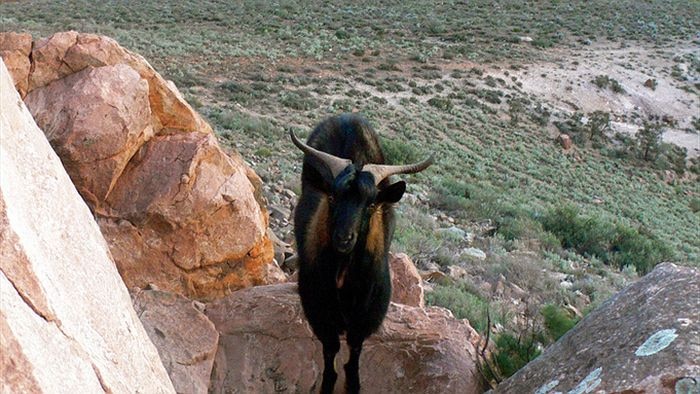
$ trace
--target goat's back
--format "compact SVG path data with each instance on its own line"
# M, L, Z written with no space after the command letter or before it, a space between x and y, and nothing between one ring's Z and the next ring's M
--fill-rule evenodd
M325 119L313 130L307 142L310 146L338 157L349 159L359 167L367 163L384 164L384 158L377 135L365 118L355 114L344 114Z

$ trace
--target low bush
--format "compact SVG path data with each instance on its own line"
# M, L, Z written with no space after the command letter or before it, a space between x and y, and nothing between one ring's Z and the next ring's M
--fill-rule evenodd
M549 337L553 342L556 341L567 332L574 327L577 322L577 319L571 317L565 309L552 304L548 304L543 307L541 311L544 318L544 326Z
M586 216L579 213L578 209L572 206L565 206L551 210L540 219L544 230L551 232L559 239L562 247L572 249L584 256L595 257L607 264L620 268L632 265L642 274L649 272L655 265L665 260L673 258L673 253L671 247L643 228L638 229L622 224L615 224L607 221L597 216Z
M464 283L457 284L435 285L434 290L430 292L426 293L426 304L432 306L440 306L451 310L457 319L468 319L471 326L481 333L487 329L489 304L487 300L469 290Z
M526 336L528 335L522 335L518 337L508 333L503 333L496 338L495 342L494 361L504 379L511 376L525 365L539 356L541 352L538 348L537 344L536 335Z

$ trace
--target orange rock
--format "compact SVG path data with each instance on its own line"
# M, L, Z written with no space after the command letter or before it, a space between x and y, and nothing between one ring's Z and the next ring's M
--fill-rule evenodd
M573 144L573 142L570 136L566 134L560 134L557 138L557 140L561 146L564 150L568 150L572 148Z
M424 290L421 284L422 279L416 267L407 255L403 253L389 255L389 262L392 281L392 297L390 301L411 306L425 307Z
M5 63L10 74L14 82L15 87L22 98L27 94L30 67L30 61L29 57L32 47L32 37L30 34L9 32L2 32L0 35L0 55Z
M215 392L241 391L246 392L316 392L321 384L323 364L321 344L313 335L303 315L295 282L240 290L208 304L205 312L220 333L219 345L213 369L210 391ZM478 365L477 349L482 340L466 320L457 320L445 309L436 307L422 308L392 303L385 320L378 332L366 341L360 363L360 375L365 391L373 393L483 393L484 387ZM349 357L344 345L336 360L338 379L336 386L343 388L345 376L341 367Z
M207 393L219 336L213 324L202 312L204 304L194 302L180 295L154 290L138 290L132 293L132 298L136 312L144 326L149 337L156 347L177 393Z
M268 223L259 179L236 152L230 158L219 147L210 127L185 101L172 83L163 79L143 58L122 48L111 38L66 31L36 43L32 55L33 62L27 104L58 152L76 186L95 214L110 247L120 273L128 286L143 287L151 282L162 289L202 299L221 297L236 289L278 281L280 276L270 265L274 259L272 245L266 234Z
M127 64L136 71L148 82L150 107L153 115L153 127L156 133L178 131L210 133L212 129L191 107L185 100L172 82L167 81L160 76L144 58L121 47L116 41L107 37L70 31L58 33L35 44L32 54L34 68L29 78L29 91L46 85L56 80L89 67L97 67L120 64Z
M119 65L87 69L55 81L28 94L25 100L39 126L43 129L52 145L60 156L76 187L96 213L105 214L103 202L133 155L153 134L148 103L148 86L133 69L125 65Z
M29 76L29 83L28 92L71 74L79 70L75 70L68 66L63 60L69 48L77 42L78 33L73 31L57 33L48 38L43 39L35 42L31 54L32 70Z

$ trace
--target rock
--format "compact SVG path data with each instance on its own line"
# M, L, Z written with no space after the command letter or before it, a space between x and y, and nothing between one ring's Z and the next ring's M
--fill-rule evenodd
M449 277L445 274L439 271L428 271L421 273L421 277L424 281L432 283L444 284L449 282Z
M463 280L468 278L469 276L465 268L456 265L452 265L448 267L447 268L446 274L453 279L458 280Z
M528 36L519 36L518 38L521 42L525 42L530 43L533 41L533 38Z
M0 170L0 340L3 354L0 360L3 392L132 392L165 393L175 392L154 347L134 311L127 291L111 259L109 250L88 208L79 196L55 153L23 104L4 63L0 61Z
M182 133L173 135L157 136L147 143L129 163L114 187L105 204L125 220L117 223L110 217L99 218L102 229L110 244L121 273L128 286L142 287L149 283L157 283L161 289L200 299L210 299L222 296L233 290L249 286L267 283L267 266L273 259L271 241L267 238L264 212L254 197L255 191L248 179L244 167L223 154L212 134Z
M648 88L654 90L656 89L657 85L657 80L652 78L650 78L646 80L643 85Z
M59 155L80 194L87 200L94 211L103 215L109 214L102 205L134 153L153 135L148 97L148 84L130 66L118 65L87 69L55 81L43 87L35 89L25 97L25 101L37 123L44 131L51 144Z
M197 307L194 302L180 295L166 292L151 290L140 290L132 293L132 299L134 307L149 337L156 347L175 389L179 393L207 393L219 336L213 324Z
M569 150L573 147L573 143L570 136L566 134L561 134L557 137L557 141L561 146L564 150Z
M273 260L272 244L267 235L268 218L261 192L261 180L236 152L228 157L218 145L209 125L184 101L175 87L158 75L144 59L122 48L111 38L65 31L35 43L32 53L32 68L26 102L51 141L83 198L88 202L108 242L120 273L128 286L142 288L151 283L164 290L203 300L224 296L233 290L257 284L275 283L280 280L279 269L270 265Z
M421 284L422 279L415 266L408 256L402 253L389 255L389 264L392 281L392 294L391 301L396 303L419 307L425 307L424 292Z
M291 217L292 214L290 210L284 207L279 206L275 205L270 205L269 208L271 217L277 220L282 221L288 221Z
M54 81L89 67L99 67L124 63L134 69L149 84L149 99L153 118L152 122L155 133L179 131L191 132L196 131L209 133L213 130L188 104L174 85L161 77L143 57L122 48L116 41L107 37L70 31L57 33L48 38L36 42L32 51L33 70L29 78L29 91L46 85Z
M298 257L297 255L293 255L287 258L286 258L283 265L286 270L290 272L296 272L298 268Z
M466 237L467 236L467 232L455 226L450 226L452 227L445 228L441 228L437 230L437 233L441 235L446 235L456 239L461 239Z
M74 31L68 32L60 32L55 34L50 37L35 42L34 46L31 53L31 61L34 68L29 77L29 91L42 87L56 80L64 77L80 70L81 69L75 69L63 61L69 48L77 42L78 33Z
M467 248L462 250L462 254L469 256L478 260L485 260L487 256L485 252L477 248Z
M287 255L292 255L294 252L290 245L282 240L270 229L268 229L268 237L272 241L273 245L274 253L274 260L281 264L285 261Z
M220 332L220 340L212 377L211 393L236 392L317 392L320 387L323 362L320 342L313 336L302 312L295 284L262 286L241 290L207 305L207 314ZM482 338L463 320L455 320L446 309L434 307L425 309L392 303L385 321L379 331L365 342L360 361L361 383L367 392L380 393L414 392L427 393L479 393L483 391L483 385L478 371L475 350ZM336 387L339 393L344 385L344 374L341 366L349 357L344 343L337 360L339 377Z
M439 271L441 270L441 266L435 262L433 261L426 260L422 260L423 261L419 262L420 265L420 269L423 271L428 271L430 272L435 271Z
M272 263L265 266L267 270L266 275L266 282L270 284L289 282L289 278L287 274L283 271L276 261L273 261Z
M556 392L578 392L675 393L680 386L685 387L687 377L700 378L700 348L697 341L700 336L700 320L697 315L700 310L700 273L697 269L677 266L670 263L664 263L659 265L649 274L621 291L588 315L570 331L541 355L499 386L496 391L500 393L521 392L551 393Z
M0 55L5 63L14 83L16 89L23 98L26 94L28 89L30 68L31 66L29 57L32 47L32 36L26 33L0 32Z

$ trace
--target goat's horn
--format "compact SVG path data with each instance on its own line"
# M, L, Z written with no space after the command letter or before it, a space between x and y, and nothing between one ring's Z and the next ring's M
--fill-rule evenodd
M316 149L300 141L295 135L292 129L290 127L289 131L292 141L296 146L306 154L315 157L326 165L334 178L350 164L353 163L348 159L344 159Z
M385 165L371 164L365 165L361 170L370 173L374 176L376 186L377 185L388 176L399 174L407 174L416 173L424 170L434 162L434 155L431 156L419 163L404 165Z

